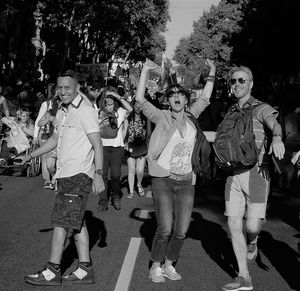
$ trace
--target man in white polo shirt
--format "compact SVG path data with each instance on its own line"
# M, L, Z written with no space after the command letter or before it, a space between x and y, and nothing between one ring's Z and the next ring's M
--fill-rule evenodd
M89 195L92 189L96 195L105 189L102 177L103 153L97 114L93 107L86 103L79 93L79 86L77 77L74 71L69 70L59 76L57 80L57 92L62 101L62 107L57 113L54 123L55 127L53 135L40 147L29 154L22 157L23 162L29 161L32 158L48 152L57 147L57 171L54 178L57 180L57 193L52 214L51 222L54 228L53 232L51 253L49 261L43 270L37 273L25 276L24 278L27 283L40 286L51 285L61 285L62 279L75 284L90 284L95 282L94 274L89 252L89 238L84 218L86 208ZM77 269L69 275L61 277L60 265L66 236L69 230L74 232L79 261Z

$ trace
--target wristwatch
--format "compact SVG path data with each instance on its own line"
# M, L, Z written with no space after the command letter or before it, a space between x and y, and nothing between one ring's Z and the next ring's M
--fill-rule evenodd
M95 174L97 174L101 176L103 175L103 169L97 169L99 170L95 170Z

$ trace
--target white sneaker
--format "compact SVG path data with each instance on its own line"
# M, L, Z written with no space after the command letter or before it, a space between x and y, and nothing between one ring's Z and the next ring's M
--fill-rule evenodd
M158 267L154 268L151 268L149 272L149 277L153 282L157 283L161 283L165 282L165 281L162 268Z
M181 280L181 275L177 273L175 268L171 265L170 265L167 267L163 266L163 276L164 276L170 279L171 280Z
M51 183L49 182L45 182L44 187L44 189L51 189Z

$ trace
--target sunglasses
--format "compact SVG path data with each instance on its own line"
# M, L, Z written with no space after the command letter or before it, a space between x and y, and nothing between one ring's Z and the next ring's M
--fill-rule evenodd
M175 91L173 91L173 90L166 93L166 97L169 98L173 97L177 94L178 95L182 95L186 96L186 92L185 91L180 89L181 90Z
M230 80L230 84L231 86L236 84L236 82L240 83L241 84L245 84L246 81L251 81L243 78L236 78L238 79L233 78Z
M97 91L98 89L99 88L92 86L90 86L88 87L90 91Z

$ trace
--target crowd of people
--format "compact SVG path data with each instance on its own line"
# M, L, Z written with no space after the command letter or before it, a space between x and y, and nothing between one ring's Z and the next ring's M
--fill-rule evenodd
M208 77L199 97L192 101L190 91L177 83L171 85L163 92L157 92L156 99L148 98L146 86L150 71L156 69L156 64L147 60L143 65L135 93L131 96L114 86L99 87L95 84L87 84L84 94L75 71L68 70L58 76L56 83L34 93L29 83L24 83L14 100L11 90L0 88L0 93L2 143L0 166L5 166L16 156L24 163L42 155L42 175L45 189L56 190L55 203L50 221L54 227L50 257L44 269L39 272L25 276L25 282L35 285L61 285L63 280L73 283L89 284L96 282L89 250L89 238L84 217L88 199L91 192L99 196L97 210L103 212L109 211L109 200L118 212L121 208L121 167L125 158L127 165L128 199L134 198L135 193L141 197L145 196L143 181L146 165L151 179L151 187L157 225L150 256L152 264L149 270L149 278L156 283L164 282L166 278L179 281L182 277L175 268L190 223L194 202L199 157L195 154L200 148L202 163L211 164L210 154L214 148L203 143L203 133L198 127L209 107L217 103L212 98L216 74L215 62L207 58L205 64L209 69ZM287 188L299 176L300 134L300 110L298 106L280 122L278 108L266 102L261 103L251 95L254 84L252 72L248 67L240 66L232 69L228 76L231 91L236 100L236 108L243 109L253 105L253 130L256 145L259 150L258 161L252 168L241 171L229 173L226 178L225 193L225 210L234 253L238 264L237 278L223 286L222 290L253 290L248 264L255 260L258 252L257 243L262 224L266 215L272 175L281 174L288 181ZM60 266L67 231L72 231L75 238L79 261L78 266L71 274L62 276ZM12 143L12 131L19 131L32 143L38 147L24 155L16 143ZM225 102L213 107L220 115L213 114L213 130L232 108ZM30 102L29 94L35 94L34 102ZM213 171L212 179L216 178L218 171Z

